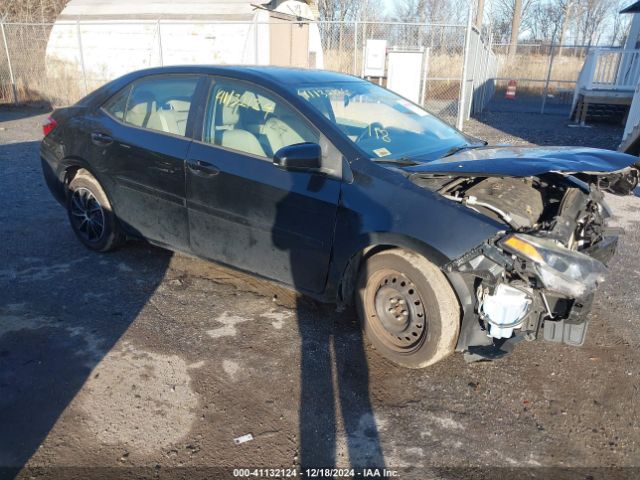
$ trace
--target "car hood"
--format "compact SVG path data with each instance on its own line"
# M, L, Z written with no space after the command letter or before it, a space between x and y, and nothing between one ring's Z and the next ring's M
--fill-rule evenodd
M627 154L601 149L569 147L524 147L503 146L499 147L483 147L466 150L440 159L428 161L415 155L412 160L425 162L418 165L403 168L405 171L413 173L430 173L525 177L554 172L570 174L575 173L597 174L619 171L638 162L638 158Z

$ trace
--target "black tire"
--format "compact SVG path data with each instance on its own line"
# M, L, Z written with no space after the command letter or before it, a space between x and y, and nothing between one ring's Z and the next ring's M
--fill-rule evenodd
M124 236L108 199L98 181L86 170L80 170L69 184L67 198L67 210L71 226L79 240L89 249L100 252L105 252L115 249L123 243Z
M420 255L401 249L390 249L374 255L366 259L359 273L356 295L356 304L365 334L375 349L390 361L407 368L421 368L434 364L454 352L460 326L460 306L454 291L440 269Z

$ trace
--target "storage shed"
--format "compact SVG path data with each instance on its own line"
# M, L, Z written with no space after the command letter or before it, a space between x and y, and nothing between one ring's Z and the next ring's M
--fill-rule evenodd
M323 69L323 56L318 25L310 22L317 19L317 7L314 0L199 0L183 1L169 0L71 0L61 13L51 31L46 52L47 76L58 84L63 96L76 98L108 81L131 71L153 66L187 64L236 64L285 65Z

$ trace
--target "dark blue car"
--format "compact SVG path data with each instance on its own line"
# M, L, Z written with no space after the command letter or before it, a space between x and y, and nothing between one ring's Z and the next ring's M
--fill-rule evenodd
M617 233L606 226L608 214L602 191L626 194L638 183L633 157L609 151L581 148L527 148L491 147L452 128L410 101L361 79L337 73L269 67L229 67L191 66L154 69L131 73L100 88L71 107L56 110L45 125L41 153L44 175L54 196L67 208L72 228L82 243L92 250L107 251L119 246L129 237L138 237L172 250L186 252L283 283L320 300L344 306L355 300L364 329L375 349L396 363L413 368L428 366L456 350L482 357L501 356L515 340L540 338L577 345L584 341L591 298L616 247Z

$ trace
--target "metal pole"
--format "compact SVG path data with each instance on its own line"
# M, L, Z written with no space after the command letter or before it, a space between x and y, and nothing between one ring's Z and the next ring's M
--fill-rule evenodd
M421 94L421 100L420 104L423 108L425 106L426 98L426 92L428 73L429 69L430 57L430 47L426 47L424 55L424 59L423 80Z
M485 101L486 91L488 80L488 76L489 62L491 57L491 53L490 44L488 43L483 46L483 54L482 75L481 96L479 108L473 113L480 113L484 110L485 106Z
M357 56L358 54L358 21L357 19L354 23L354 38L353 59L353 74L357 76L358 66Z
M77 33L78 46L79 50L79 55L84 82L84 86L85 96L88 92L88 87L86 73L84 58L83 51L81 36L80 21L76 21Z
M362 35L362 56L361 67L362 65L361 73L360 77L363 78L365 77L366 55L366 22L363 22L362 25L363 32Z
M10 79L12 86L13 96L14 100L14 104L18 105L18 98L16 85L14 76L12 66L8 44L3 19L0 23L0 27L5 48L5 51L7 59Z
M255 65L259 65L258 45L259 47L258 31L257 14L254 18L254 59ZM293 37L292 36L291 27L290 30L290 37Z
M549 64L545 86L543 96L540 113L544 114L546 102L552 70L554 59L554 54L555 50L554 48L556 35L558 26L556 25L552 36L550 57Z
M476 39L476 46L474 56L473 68L472 73L472 79L471 86L472 90L469 105L467 105L467 110L465 120L469 120L471 113L471 109L473 101L475 96L476 90L476 74L477 74L476 70L478 58L478 52L481 42L481 35L479 30ZM473 35L473 29L472 32Z
M161 33L161 23L159 19L158 18L157 25L158 40L159 54L159 60L160 66L164 66L163 53L163 49Z
M469 59L470 39L472 28L473 6L473 2L471 2L469 8L465 38L463 62L462 75L460 89L459 103L458 107L456 127L460 130L462 130L464 125L465 105L466 100L467 66Z
M492 26L490 24L488 31L487 49L485 69L484 70L484 80L482 92L482 112L485 108L486 94L486 90L488 86L489 69L490 67L489 63L491 59L492 49L493 34L492 30Z

